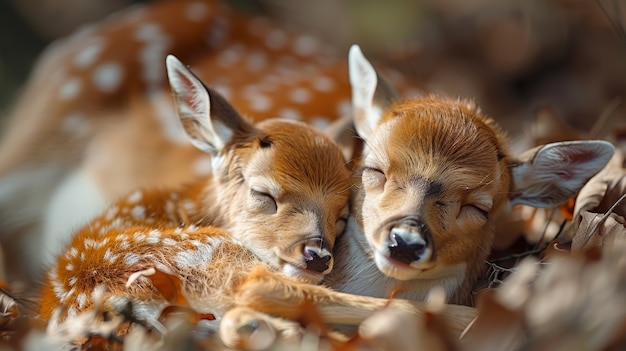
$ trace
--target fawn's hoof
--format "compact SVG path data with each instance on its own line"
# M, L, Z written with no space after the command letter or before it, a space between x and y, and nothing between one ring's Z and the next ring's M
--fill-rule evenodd
M277 332L273 326L263 319L263 315L251 310L243 308L234 308L224 315L220 324L219 331L220 337L225 346L238 349L255 351L260 350L264 350L273 345L277 337Z

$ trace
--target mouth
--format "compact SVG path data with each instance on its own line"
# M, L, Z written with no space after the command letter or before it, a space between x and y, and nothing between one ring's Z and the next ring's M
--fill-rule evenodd
M283 266L282 272L286 275L291 277L311 283L316 284L320 283L323 279L326 273L322 273L317 271L311 270L306 268L306 264L300 263L295 263L285 262Z
M433 264L421 263L420 262L419 267L394 259L387 254L379 251L375 251L375 262L379 270L386 275L395 279L402 280L409 280L418 278L422 274L432 268Z

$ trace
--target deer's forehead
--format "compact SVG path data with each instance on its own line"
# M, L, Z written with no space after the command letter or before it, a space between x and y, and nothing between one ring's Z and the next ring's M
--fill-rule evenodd
M397 115L393 118L387 118L379 125L373 138L367 141L369 152L366 156L366 166L379 168L389 173L388 176L407 181L422 179L442 184L447 189L472 189L493 181L503 172L499 161L499 141L497 135L480 120L473 117L455 116L448 114L433 114L427 115Z
M319 150L299 150L300 152L291 155L282 151L278 144L268 148L262 148L253 154L247 166L243 171L244 177L252 188L257 188L256 190L268 192L277 197L291 197L295 199L305 200L347 202L350 185L348 172L339 161L325 155ZM307 151L318 153L316 155L307 155Z

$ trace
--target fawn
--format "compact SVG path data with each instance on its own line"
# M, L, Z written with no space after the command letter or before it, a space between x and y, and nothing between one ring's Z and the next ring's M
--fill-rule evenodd
M242 341L249 336L236 333L239 325L264 325L259 333L286 327L260 312L287 317L305 299L311 299L330 323L357 324L370 314L378 299L367 300L364 296L385 297L396 290L395 298L424 301L433 288L443 288L451 304L471 304L473 283L481 274L493 240L495 219L512 204L521 203L537 207L555 206L569 199L594 175L608 163L614 152L614 146L605 140L551 143L528 151L517 157L508 154L504 133L471 102L432 95L405 100L398 98L363 55L358 46L352 46L349 55L349 69L356 131L366 145L360 165L361 183L354 188L350 214L345 233L337 239L334 270L323 280L328 288L298 284L296 288L289 280L259 276L248 280L240 291L241 307L230 312L221 331L223 339ZM450 316L457 322L467 320L470 311L450 304ZM423 306L416 301L412 306Z
M7 250L8 254L20 252L12 261L19 261L37 279L43 258L60 253L69 233L95 217L116 200L138 188L177 187L211 172L211 157L190 144L178 121L165 76L165 56L170 52L194 69L195 73L229 101L242 114L256 121L277 117L304 121L322 129L336 117L350 112L350 93L345 60L310 35L285 31L264 18L247 16L230 8L218 0L182 0L157 2L135 6L80 30L50 46L39 59L13 111L0 146L0 236L6 248L20 240L26 242L23 250ZM29 245L40 240L43 245Z
M233 304L233 291L255 267L264 266L270 271L286 275L302 282L317 283L333 268L332 248L337 234L342 232L345 225L350 188L350 176L339 147L328 136L306 124L290 120L270 119L254 124L241 117L219 94L208 88L173 56L167 56L167 69L181 122L192 144L212 156L213 173L177 190L136 191L119 201L76 233L69 245L46 275L42 293L40 315L47 320L57 306L68 306L61 318L71 317L91 306L91 293L101 285L106 286L105 303L113 311L134 300L134 311L138 317L153 321L167 301L158 298L158 292L142 275L153 268L181 277L191 306L221 315Z

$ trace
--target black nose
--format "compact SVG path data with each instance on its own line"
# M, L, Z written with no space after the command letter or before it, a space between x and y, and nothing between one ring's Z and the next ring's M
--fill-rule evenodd
M307 269L313 271L317 272L322 273L327 270L328 270L329 266L328 264L332 256L328 255L321 257L314 251L307 249L305 253L305 260L307 267Z
M408 244L402 237L402 236L392 231L390 236L391 240L391 244L389 244L390 256L394 259L404 263L409 264L414 261L420 260L420 255L425 251L426 247L426 243L420 243Z

